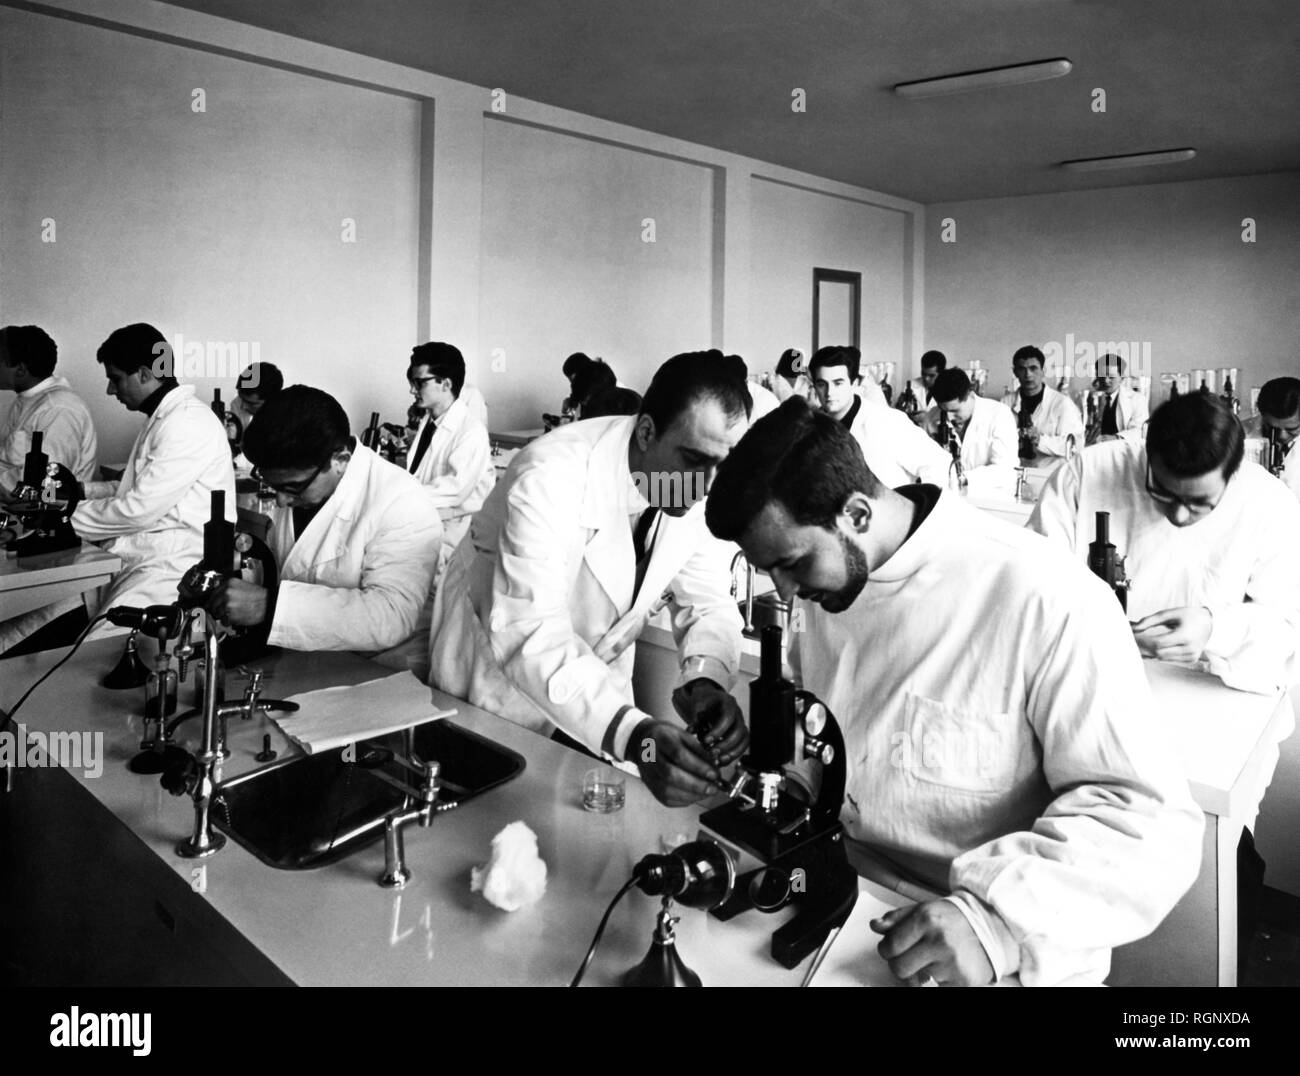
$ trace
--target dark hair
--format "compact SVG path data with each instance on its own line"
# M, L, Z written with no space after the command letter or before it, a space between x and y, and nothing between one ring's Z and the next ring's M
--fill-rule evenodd
M282 373L275 365L268 362L251 363L239 376L236 386L237 391L245 391L257 396L264 401L269 400L283 389L284 382Z
M562 370L565 377L571 379L581 370L593 364L594 360L582 352L575 352L568 356L563 363Z
M573 406L581 409L583 417L588 417L586 408L591 399L603 392L616 387L617 381L612 369L601 360L594 360L588 365L581 367L574 376L570 401Z
M1256 404L1257 411L1278 418L1289 418L1300 412L1300 379L1292 377L1279 377L1266 382L1260 390Z
M1101 376L1101 372L1103 368L1115 367L1118 375L1123 376L1125 368L1125 361L1121 356L1113 353L1108 353L1098 358L1095 365L1094 376Z
M698 400L706 398L715 400L729 417L743 414L748 419L753 404L747 386L744 364L716 349L705 351L683 353L670 358L657 370L643 398L639 414L648 415L654 422L657 435L662 435L690 407Z
M463 356L459 349L451 344L439 342L429 342L413 348L408 367L427 366L432 377L451 381L453 396L458 399L465 382L466 370Z
M815 370L825 367L846 366L850 381L855 382L859 379L860 360L861 354L858 348L847 346L827 346L817 350L809 363L809 374L815 377Z
M937 350L929 350L921 355L920 364L923 369L928 368L935 367L941 371L947 368L947 360L945 354Z
M116 330L99 346L96 357L98 362L129 374L148 368L157 379L173 378L175 374L172 350L161 331L146 323L135 323Z
M785 378L792 383L799 376L800 372L806 372L806 365L802 371L797 368L797 364L803 364L804 354L800 349L790 348L783 352L779 359L775 370L776 374Z
M582 406L582 419L620 415L635 415L639 413L642 401L640 394L630 389L616 386L598 391Z
M350 428L346 413L333 397L321 390L303 385L294 385L285 389L266 402L246 431L243 443L244 454L259 469L293 470L314 468L328 462L334 453L349 446Z
M858 491L877 498L884 488L867 465L857 440L836 420L810 406L802 397L793 397L755 423L719 467L706 502L706 523L717 538L736 542L768 503L780 503L796 524L831 528L849 496Z
M5 365L11 366L24 365L32 377L42 380L52 375L57 362L57 347L53 339L40 327L32 325L0 327L0 356Z
M933 399L940 404L959 399L965 399L971 391L971 382L966 372L958 368L943 370L936 379L930 391Z
M1045 368L1046 362L1044 354L1038 347L1031 345L1026 345L1016 350L1013 355L1012 360L1013 368L1017 361L1035 359L1041 367Z
M1195 392L1176 397L1159 406L1150 416L1146 437L1147 457L1158 459L1173 475L1184 478L1197 477L1222 468L1225 478L1232 478L1243 460L1245 435L1240 421L1219 398L1203 393Z

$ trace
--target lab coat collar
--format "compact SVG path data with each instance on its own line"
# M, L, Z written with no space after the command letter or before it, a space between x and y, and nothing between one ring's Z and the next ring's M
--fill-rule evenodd
M172 411L182 406L184 402L197 396L195 386L177 384L167 390L157 403L152 413L148 416L146 425L157 422Z
M430 413L426 413L425 421L435 421L438 432L445 430L449 433L457 431L462 427L469 416L468 408L463 399L458 397L452 403L441 417L434 419Z
M586 528L599 531L612 525L621 525L626 530L629 515L649 506L633 484L628 461L628 449L636 419L631 415L604 420L586 420L590 422L604 421L608 426L598 435L589 457L587 478L580 522ZM628 549L631 541L629 532Z
M316 567L337 560L344 552L351 524L360 511L373 468L382 462L373 451L356 441L343 475L335 489L296 538L282 568L282 575L289 576L309 572L309 564Z
M65 378L52 376L46 378L24 391L17 394L19 400L27 401L37 396L56 388L66 388L70 387Z
M968 505L957 495L941 490L934 506L920 524L887 561L871 572L868 588L871 582L899 583L914 575L950 547L963 540L963 535L980 527L979 513Z

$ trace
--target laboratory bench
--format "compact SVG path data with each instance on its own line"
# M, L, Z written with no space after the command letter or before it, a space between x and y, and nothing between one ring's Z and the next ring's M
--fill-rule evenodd
M121 567L121 559L92 545L84 544L75 549L23 559L7 554L0 555L0 621L69 598L75 597L106 584Z
M305 871L274 870L234 841L202 861L177 858L173 845L193 830L193 802L164 792L157 776L135 775L125 767L140 745L143 689L114 693L97 683L121 652L121 638L90 642L33 694L17 718L27 729L103 733L103 772L96 777L74 769L30 768L13 771L0 799L0 966L13 981L56 984L563 985L574 975L605 907L640 858L695 836L698 808L664 808L631 776L624 809L611 814L588 813L580 805L581 780L594 760L431 689L427 708L455 709L451 721L521 754L527 763L520 776L405 836L411 883L397 893L376 884L384 862L382 840L332 865ZM1151 937L1115 951L1114 985L1232 985L1236 972L1236 843L1271 740L1286 718L1286 700L1233 692L1200 673L1147 661L1160 720L1183 758L1194 796L1206 815L1203 865L1195 886ZM783 917L747 913L725 924L697 911L680 910L679 951L706 984L798 985L811 958L789 972L768 954L769 937ZM541 901L514 913L501 912L470 891L470 869L487 861L493 835L520 819L536 833L549 878ZM859 905L817 982L892 985L864 920L909 900L870 875L861 882ZM353 655L280 652L256 663L267 671L266 692L281 698L322 687L361 684L393 673ZM634 891L616 909L586 982L609 985L644 956L659 902ZM640 704L667 714L675 664L670 632L651 627L637 647L637 694ZM300 751L267 718L230 722L226 779L253 769L267 733L280 756ZM0 662L0 705L8 706L63 653L49 652ZM756 671L757 646L748 642L741 666L747 677ZM180 739L192 745L199 728L190 721ZM182 685L183 707L194 686Z
M97 680L119 657L121 638L89 643L32 696L16 718L29 730L82 730L104 734L103 772L96 778L74 769L25 768L12 773L12 789L0 796L0 968L15 983L125 985L566 985L576 972L606 906L641 858L696 835L697 808L666 809L632 776L627 781L625 808L612 814L589 813L580 804L582 776L596 761L433 690L428 707L455 708L453 721L525 756L521 775L404 836L411 881L399 892L376 884L385 859L382 840L332 865L305 871L273 870L234 841L201 861L177 858L173 845L193 830L193 801L164 792L157 776L135 775L125 766L140 744L142 691L111 692ZM812 957L793 970L783 969L768 954L769 937L784 917L748 913L724 924L694 909L678 909L677 944L684 961L709 985L798 985ZM470 869L487 861L493 835L517 819L535 831L548 872L546 893L536 904L512 913L500 911L470 891ZM393 673L353 655L281 653L256 663L267 671L266 690L280 698L325 686L357 684ZM633 890L615 910L585 983L610 985L645 955L660 902ZM278 753L298 751L266 718L230 722L225 778L258 766L253 757L268 733ZM838 942L817 981L894 982L864 926L858 956ZM58 652L3 661L0 705L8 705L60 656ZM861 923L903 900L864 880L853 923ZM199 731L191 721L181 727L192 745ZM852 954L851 969L831 970L838 953L843 964Z

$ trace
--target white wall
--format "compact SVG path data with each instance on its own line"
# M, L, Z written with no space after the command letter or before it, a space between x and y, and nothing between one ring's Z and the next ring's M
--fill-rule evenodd
M906 271L909 218L904 212L864 201L755 178L752 182L752 220L751 278L753 319L751 345L762 369L771 367L787 347L797 346L806 351L812 346L812 269L816 267L862 273L861 348L864 363L893 360L909 370L913 357L908 318L910 277ZM826 343L848 343L848 339L822 340Z
M60 345L59 371L87 396L100 433L102 461L125 459L140 421L106 395L94 351L113 328L142 320L191 341L240 342L281 367L289 382L309 382L337 394L356 423L380 402L375 379L359 373L387 366L399 382L416 328L420 105L416 100L39 14L0 8L0 323L40 323ZM232 397L234 374L220 380L224 362L196 382L205 399L217 385ZM342 219L356 220L356 243L342 242ZM206 92L206 113L192 112L193 89ZM42 220L55 220L55 243L42 242Z
M480 320L480 345L489 359L486 371L480 363L479 382L490 401L495 429L540 427L542 410L556 412L569 389L560 371L563 358L576 350L606 359L624 385L643 393L657 367L675 353L712 347L714 170L704 166L550 130L488 117L485 122Z
M1023 343L1064 342L1068 333L1081 342L1149 341L1154 376L1201 367L1240 367L1243 386L1258 386L1273 376L1300 373L1300 311L1296 283L1300 276L1300 172L1279 174L935 205L927 208L925 342L964 367L971 358L986 362L994 389L1011 383L1010 354ZM1256 221L1257 242L1242 242L1243 218ZM956 242L941 241L945 217L955 222ZM1168 393L1153 388L1153 400L1162 401Z
M192 339L254 342L289 375L335 392L357 424L374 408L395 419L410 402L401 374L412 344L433 338L456 342L487 399L493 429L531 426L565 394L559 364L571 349L604 354L627 384L642 389L657 365L676 351L716 346L744 354L755 371L768 368L790 340L806 337L813 264L858 259L874 280L863 307L883 325L867 346L915 355L921 342L918 204L514 97L498 115L491 90L148 0L48 0L63 17L7 8L0 2L0 323L42 323L61 345L62 367L92 400L107 459L122 459L139 422L103 395L92 354L111 329L137 319ZM56 218L58 243L40 244L40 220ZM340 220L357 220L357 244L340 243ZM207 114L189 112L194 87L207 90ZM656 243L641 242L641 220L655 217ZM884 287L891 279L904 295L900 330L897 295Z

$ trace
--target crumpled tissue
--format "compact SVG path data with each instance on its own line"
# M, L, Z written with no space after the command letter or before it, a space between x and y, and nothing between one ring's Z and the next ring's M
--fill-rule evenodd
M481 892L489 903L506 911L515 911L540 899L546 888L547 868L539 853L537 837L523 821L516 821L507 825L493 838L490 858L485 866L471 868L471 892Z

